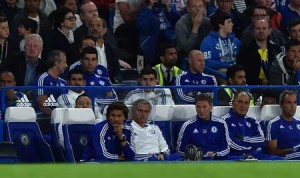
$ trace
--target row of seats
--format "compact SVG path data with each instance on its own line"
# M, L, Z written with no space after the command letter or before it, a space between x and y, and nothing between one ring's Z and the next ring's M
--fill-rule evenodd
M87 108L57 108L53 110L51 118L51 125L52 133L50 141L46 141L43 136L36 121L36 113L32 107L8 107L5 113L4 134L6 141L14 142L21 162L54 162L55 160L71 162L77 162L79 161L87 143L90 141L91 135L90 131L95 123L95 116L92 110ZM176 146L176 142L178 133L182 124L189 118L196 115L195 105L178 105L170 106L162 105L160 106L155 106L152 111L150 120L153 123L157 124L161 129L165 138L172 149ZM248 111L247 115L255 118L263 123L279 115L281 111L278 105L267 105L262 108L255 106L251 106ZM229 112L231 106L214 106L212 114L219 117ZM63 127L64 139L64 150L60 145L58 139L58 126L60 123L64 123ZM296 115L296 117L300 117L300 112L298 108ZM131 118L132 112L129 113L129 118ZM131 106L127 107L131 110Z

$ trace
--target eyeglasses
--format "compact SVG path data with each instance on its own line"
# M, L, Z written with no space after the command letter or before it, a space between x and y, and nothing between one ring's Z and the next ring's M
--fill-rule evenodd
M70 17L65 17L64 19L72 21L75 21L76 19L76 17L74 16L68 16Z
M252 16L255 18L264 18L268 16L267 14L257 14Z

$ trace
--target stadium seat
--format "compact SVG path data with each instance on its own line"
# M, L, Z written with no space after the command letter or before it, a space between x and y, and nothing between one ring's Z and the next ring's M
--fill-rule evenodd
M281 114L281 110L279 106L280 105L267 105L263 106L263 107L261 111L261 115L260 117L262 121L269 121L274 118Z
M17 156L17 153L16 148L13 142L0 142L0 163L15 163L19 162L19 156Z
M218 117L220 117L228 113L232 107L233 106L214 106L212 110L212 115Z
M65 111L64 115L63 124L63 133L64 139L65 153L66 161L69 162L79 162L81 158L86 146L91 140L91 131L95 124L95 116L93 110L89 108L69 108Z
M59 143L58 128L59 124L62 123L63 123L64 112L65 112L67 108L56 108L52 111L51 116L51 125L52 143L52 148L54 155L56 161L61 162L65 161L63 148L61 146Z
M250 106L248 111L247 114L249 117L252 117L259 121L261 120L261 107L259 106Z
M137 69L132 68L130 69L120 69L120 72L117 77L117 80L122 84L138 85L139 75L139 73Z
M54 162L54 159L50 145L45 141L43 137L39 127L36 121L36 113L32 107L10 107L6 109L5 116L5 120L6 140L15 144L21 162Z

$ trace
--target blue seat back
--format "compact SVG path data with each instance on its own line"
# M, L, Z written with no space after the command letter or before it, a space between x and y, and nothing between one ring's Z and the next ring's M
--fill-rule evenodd
M91 131L94 126L95 122L95 117L94 113L92 109L86 108L69 108L64 112L63 129L64 141L66 161L69 162L78 162L80 161L86 147L88 143L92 141L91 139L92 139Z

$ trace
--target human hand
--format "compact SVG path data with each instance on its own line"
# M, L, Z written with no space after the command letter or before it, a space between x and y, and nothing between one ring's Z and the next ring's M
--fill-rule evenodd
M122 125L113 125L114 129L114 133L118 136L119 140L122 140L123 138L123 134Z
M159 160L165 160L165 155L162 153L159 154L155 157Z
M119 65L124 68L126 69L130 69L133 67L129 66L131 65L126 62L120 59L119 60Z
M214 158L216 154L215 152L210 151L206 152L207 153L203 156L205 157L209 157Z

